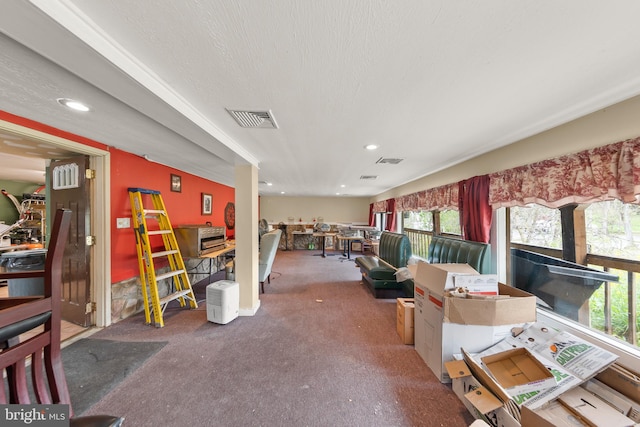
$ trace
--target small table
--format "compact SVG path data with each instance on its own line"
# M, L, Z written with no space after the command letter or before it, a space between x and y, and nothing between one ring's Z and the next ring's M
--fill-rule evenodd
M225 243L225 247L221 249L205 254L200 256L200 258L209 258L209 281L210 281L213 273L212 270L212 264L214 257L217 261L218 257L219 257L230 252L234 251L236 247L235 244L235 240L230 240ZM218 264L216 261L216 265Z
M347 257L348 260L352 259L350 258L351 244L355 241L363 241L365 237L359 236L337 236L338 241L343 241L343 255Z
M326 247L325 243L326 237L334 237L338 234L337 233L319 232L314 232L313 235L315 237L320 237L322 240L322 252L321 257L326 257L327 256L326 251Z

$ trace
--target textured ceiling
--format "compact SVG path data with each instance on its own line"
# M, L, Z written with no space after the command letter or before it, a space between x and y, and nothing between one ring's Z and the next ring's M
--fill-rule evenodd
M260 194L335 195L370 196L597 110L640 93L640 26L636 24L640 2L587 0L516 2L511 0L477 1L421 1L328 0L317 2L292 0L264 1L172 1L33 0L4 4L0 24L0 108L141 155L148 154L153 160L232 186L234 164L250 163L259 166L259 179L273 186L260 185ZM243 129L229 116L227 109L272 111L279 129ZM51 101L58 97L80 98L93 106L93 112L80 116L62 110ZM380 158L404 159L398 164L376 163ZM374 153L363 150L370 142L381 146ZM360 180L363 175L378 176L375 180Z

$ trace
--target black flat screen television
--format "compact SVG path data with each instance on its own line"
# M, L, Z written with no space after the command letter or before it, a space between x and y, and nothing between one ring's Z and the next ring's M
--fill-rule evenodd
M544 306L565 317L578 321L579 309L604 282L616 282L620 279L616 275L594 269L575 263L520 249L511 249L511 265L512 283L514 287L524 290L537 296L539 305Z

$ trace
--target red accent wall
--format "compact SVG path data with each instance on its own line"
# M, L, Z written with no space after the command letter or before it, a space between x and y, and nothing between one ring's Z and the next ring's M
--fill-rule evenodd
M235 192L234 188L210 181L172 168L148 161L141 157L116 149L111 148L111 194L112 242L111 254L112 258L112 279L114 283L133 277L139 274L133 229L115 229L116 218L131 218L131 209L128 188L133 187L149 189L160 191L173 227L185 224L204 224L208 221L217 226L224 226L224 209L228 202L234 202ZM213 195L212 215L202 215L202 192ZM179 175L181 179L181 192L171 192L171 174ZM227 230L227 238L233 237L235 230Z
M235 196L234 188L195 176L157 163L150 162L139 156L113 148L93 140L54 128L47 125L0 110L0 119L9 122L110 152L111 156L111 247L111 271L112 283L116 283L139 275L133 228L116 229L116 218L132 218L128 190L130 186L157 190L161 192L171 222L174 227L184 224L203 224L208 221L215 225L224 226L224 209L228 202L234 202ZM210 193L213 197L212 215L201 215L201 193ZM170 185L171 173L181 176L181 192L172 192ZM227 230L227 238L232 238L235 230Z

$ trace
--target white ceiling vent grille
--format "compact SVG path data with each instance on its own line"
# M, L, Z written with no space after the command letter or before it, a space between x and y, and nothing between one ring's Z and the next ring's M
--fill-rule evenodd
M359 177L361 178L359 179L364 180L373 180L377 179L377 176L375 175L363 175Z
M278 127L271 111L247 111L226 109L241 127L248 128L272 128L277 129Z
M375 163L384 164L398 164L404 160L405 159L393 158L381 158Z

